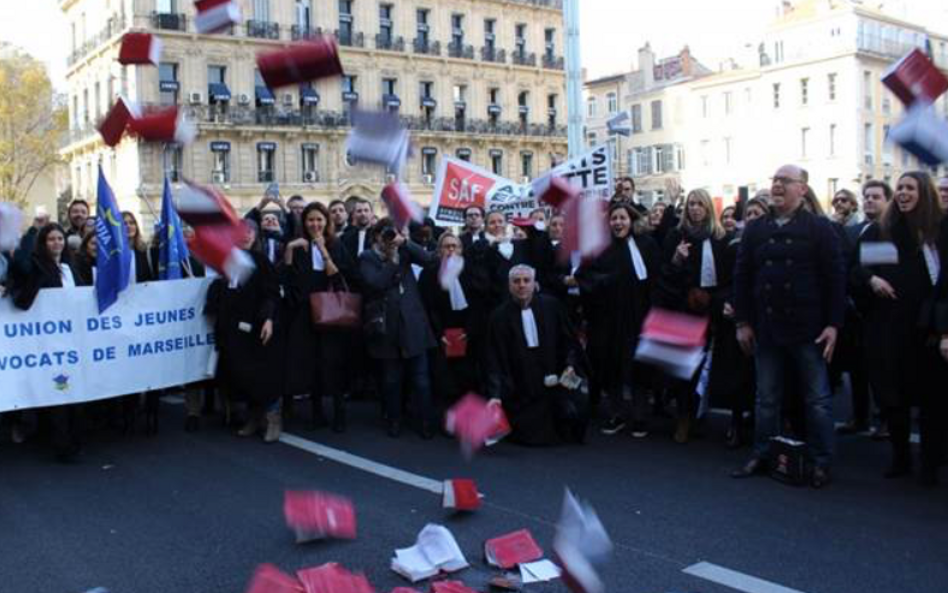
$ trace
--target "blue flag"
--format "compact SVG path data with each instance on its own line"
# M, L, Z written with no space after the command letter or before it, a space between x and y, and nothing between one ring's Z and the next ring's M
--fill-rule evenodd
M105 178L100 165L98 175L96 230L98 244L97 253L95 290L100 314L117 301L119 293L129 285L132 253L129 247L126 227L114 195Z
M161 219L157 227L159 242L158 275L159 280L170 280L182 278L182 265L189 259L189 251L183 235L182 226L173 202L170 184L166 176L164 184Z

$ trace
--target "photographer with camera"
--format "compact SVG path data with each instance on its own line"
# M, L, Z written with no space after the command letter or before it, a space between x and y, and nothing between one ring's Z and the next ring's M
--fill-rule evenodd
M401 430L402 394L403 376L407 373L414 396L411 408L423 439L431 439L434 435L435 421L431 390L427 352L438 345L431 330L412 267L412 263L426 268L437 265L438 258L407 238L405 233L397 228L390 218L384 218L372 228L370 235L372 247L361 254L359 263L364 292L364 314L365 336L369 356L377 361L381 371L384 408L390 437L399 438Z

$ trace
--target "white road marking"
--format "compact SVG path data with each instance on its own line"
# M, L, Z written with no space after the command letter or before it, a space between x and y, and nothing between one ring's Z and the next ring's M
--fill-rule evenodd
M748 593L804 593L798 590L793 589L717 565L707 562L701 562L683 569L684 573L740 591Z
M293 447L381 477L436 494L440 496L443 492L443 482L422 476L389 466L337 449L301 438L284 432L280 438L280 442Z

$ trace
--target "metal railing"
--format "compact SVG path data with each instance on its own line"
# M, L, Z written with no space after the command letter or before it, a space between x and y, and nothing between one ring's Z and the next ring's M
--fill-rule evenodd
M277 40L280 40L280 28L278 23L265 21L253 20L246 21L246 33L248 37Z
M71 53L67 58L67 65L70 67L79 61L116 35L123 31L126 26L126 20L123 16L117 15L108 19L106 25L100 31L93 35Z
M462 59L474 59L474 46L452 41L448 45L448 57Z
M534 67L537 66L536 53L516 51L512 53L512 62L514 65Z
M560 56L559 57L550 55L544 54L542 58L542 67L547 69L565 70L565 62L564 57Z
M379 50L403 52L405 51L405 39L402 37L393 37L388 35L376 34L375 39L375 47Z
M512 2L532 5L541 7L550 8L561 10L563 9L563 0L511 0Z
M189 117L200 124L231 126L298 127L316 127L328 129L345 129L351 126L348 114L329 110L316 110L304 111L297 108L258 108L254 106L231 106L224 110L206 105L192 105L184 107ZM409 130L423 132L459 133L479 135L566 137L566 127L535 123L524 126L518 121L497 121L444 117L400 116L400 120Z
M441 52L441 46L439 41L424 40L419 38L415 38L413 44L413 49L415 54L440 56Z
M319 27L315 28L305 27L298 25L292 25L290 28L290 32L291 40L295 41L307 39L315 39L323 36L323 29Z
M187 18L185 14L181 13L161 13L153 12L151 16L152 26L156 29L162 30L183 31L187 31Z
M506 64L506 50L494 48L487 46L481 47L481 60L487 62Z
M361 48L365 48L365 37L363 32L354 32L346 34L342 34L339 30L335 30L335 35L340 46Z

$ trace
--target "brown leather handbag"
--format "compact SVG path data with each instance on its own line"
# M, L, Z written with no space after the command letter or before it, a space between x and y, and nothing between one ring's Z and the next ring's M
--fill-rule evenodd
M361 327L361 319L362 299L361 295L351 292L343 278L343 290L335 290L332 283L328 291L310 293L309 298L312 322L315 327L323 329L329 328L338 329L356 329Z

